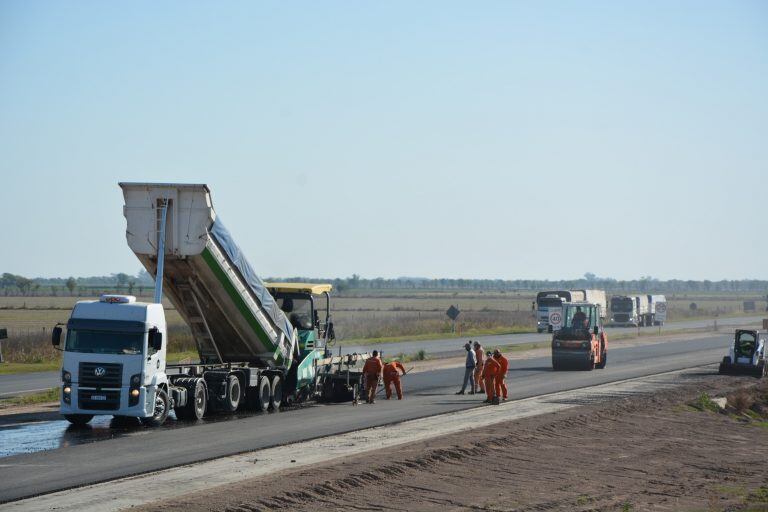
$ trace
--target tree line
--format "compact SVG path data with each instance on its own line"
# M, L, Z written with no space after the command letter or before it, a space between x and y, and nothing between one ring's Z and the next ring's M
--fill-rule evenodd
M266 281L307 282L330 282L338 292L354 290L473 290L493 292L536 291L554 289L603 289L610 292L671 293L714 292L744 292L764 294L768 292L768 281L752 279L736 280L662 280L647 276L631 280L621 280L599 277L588 272L582 278L563 280L540 280L522 279L518 280L402 277L392 279L378 278L364 278L356 274L346 278L315 278L307 277L267 278ZM136 274L117 273L106 276L43 278L33 278L7 273L0 274L0 294L42 295L83 292L98 290L111 290L132 293L153 287L153 278L144 269Z
M512 280L490 279L467 279L403 277L394 279L375 278L371 279L363 278L356 274L347 278L313 278L303 277L281 278L270 278L266 280L281 280L289 282L331 282L337 291L356 290L395 290L399 289L416 290L475 290L505 292L569 289L602 289L610 292L671 293L710 292L746 292L763 294L768 293L768 281L755 279L710 281L706 280L661 280L651 277L643 277L632 280L619 280L611 278L603 278L587 273L583 278L562 280L536 280L526 279Z

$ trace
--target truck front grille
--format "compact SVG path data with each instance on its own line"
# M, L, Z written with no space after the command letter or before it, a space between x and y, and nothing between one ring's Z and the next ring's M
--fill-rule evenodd
M118 410L120 407L120 390L97 390L79 389L78 394L78 404L80 409L91 410Z
M79 366L79 385L83 387L108 388L120 388L122 383L122 364L110 363L101 363L81 362Z
M615 321L618 322L628 322L630 319L630 314L620 313L618 314L614 314L613 316Z

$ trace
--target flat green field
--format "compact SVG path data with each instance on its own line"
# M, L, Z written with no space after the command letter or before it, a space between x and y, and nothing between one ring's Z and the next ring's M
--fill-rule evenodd
M355 290L342 296L332 297L331 304L338 339L358 339L437 334L449 332L452 327L444 312L450 305L458 305L462 312L459 318L460 328L489 331L533 329L534 323L531 306L535 294L531 292L511 292L507 293L480 291L366 290ZM10 335L30 335L46 333L58 322L66 322L72 307L77 300L92 299L96 297L24 297L0 297L0 328L7 328ZM669 295L669 321L724 316L759 315L765 308L764 296L742 294L711 293ZM182 332L187 328L172 306L166 301L166 313L169 326L174 332ZM745 313L741 308L744 300L756 300L758 311ZM697 308L692 310L690 304L696 302Z

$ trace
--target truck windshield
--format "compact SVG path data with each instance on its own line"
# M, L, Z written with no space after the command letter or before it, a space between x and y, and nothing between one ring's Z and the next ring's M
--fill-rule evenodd
M630 300L626 300L622 301L612 300L611 303L611 310L615 312L631 312L633 308L633 302Z
M562 307L563 300L560 298L554 298L549 297L545 298L538 299L538 308L558 307Z
M72 352L77 352L111 354L141 354L143 350L144 333L130 333L110 331L105 331L78 329L71 329L67 331L66 344L66 350Z

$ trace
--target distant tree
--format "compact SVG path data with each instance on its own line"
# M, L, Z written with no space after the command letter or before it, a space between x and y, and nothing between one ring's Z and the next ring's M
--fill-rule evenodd
M125 285L128 281L130 277L130 276L124 273L118 273L114 275L117 285L118 289Z
M136 280L132 279L128 281L128 293L129 295L133 295L133 291L136 284Z
M22 276L15 276L15 285L23 295L27 295L32 285L33 281L29 279Z
M77 285L77 282L74 277L70 277L66 280L65 285L69 292L72 296Z
M50 288L51 288L51 292L53 296L57 296L57 291L58 293L59 286L55 285L51 285Z

